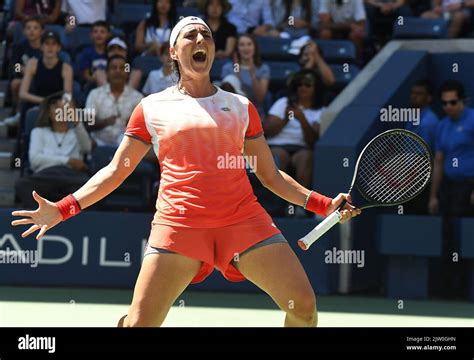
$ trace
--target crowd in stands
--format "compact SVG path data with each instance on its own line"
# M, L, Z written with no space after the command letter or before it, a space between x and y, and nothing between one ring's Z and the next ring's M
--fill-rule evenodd
M128 2L119 0L6 0L5 5L6 15L1 34L7 42L7 62L11 116L1 122L17 130L19 154L23 153L29 168L16 186L18 198L27 206L32 205L31 192L33 188L52 200L59 198L92 175L88 170L88 156L96 147L119 145L130 114L143 97L162 90L177 82L169 54L169 39L171 30L181 16L195 14L203 17L212 29L216 47L215 69L211 75L213 81L224 89L246 96L255 104L260 114L268 142L280 167L291 174L303 185L311 187L312 180L313 148L319 137L319 125L321 116L329 102L341 89L336 87L336 74L321 48L321 40L344 40L353 46L355 55L351 66L362 67L391 37L394 22L403 17L443 18L449 25L449 37L463 36L473 30L474 14L474 1L440 0L426 1L388 0L157 0ZM473 169L468 167L474 157L468 141L473 141L468 130L473 126L471 110L463 106L465 95L458 86L446 85L441 95L446 118L440 122L430 108L435 92L427 81L414 84L411 95L411 105L422 109L421 125L412 129L425 138L436 154L438 168L444 163L444 176L449 179L447 192L451 199L467 199L462 191L471 192L463 211L472 213L473 196L472 189ZM293 72L283 75L272 72L272 59L261 55L261 46L264 42L296 40L296 53L286 55L286 64L291 63ZM54 110L66 107L92 110L96 120L91 124L76 119L71 122L54 119ZM28 134L26 121L28 110L40 105L36 127ZM423 198L432 213L438 209L437 187ZM461 168L447 168L450 157L465 152ZM466 123L464 136L457 132L454 118ZM135 14L138 7L146 10L139 19ZM126 5L137 7L134 12L126 11ZM49 192L53 185L57 191L56 197ZM58 179L56 183L45 181L48 177ZM420 205L413 204L414 211L419 211ZM446 209L461 208L447 204ZM28 138L29 144L21 143Z

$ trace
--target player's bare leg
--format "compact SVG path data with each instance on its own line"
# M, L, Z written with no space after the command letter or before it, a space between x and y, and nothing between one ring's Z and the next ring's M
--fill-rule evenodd
M143 327L160 326L163 322L171 307L178 297L190 283L201 267L202 262L177 254L150 254L144 257L142 265L134 291L132 303L127 316L120 319L118 326L131 327Z
M313 327L317 325L316 297L305 272L297 257L288 244L284 243L275 243L252 250L242 255L236 265L238 269L245 277L271 296L272 298L282 310L286 312L285 327Z

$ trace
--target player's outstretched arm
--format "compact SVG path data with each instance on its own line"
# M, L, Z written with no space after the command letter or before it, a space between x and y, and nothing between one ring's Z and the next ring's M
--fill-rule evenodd
M274 162L273 156L263 135L253 139L245 139L244 152L247 157L255 157L256 168L254 170L256 175L262 184L271 191L280 197L291 203L304 207L311 190L304 187L287 174L277 168ZM323 206L323 198L320 205L316 206L317 210L321 210L325 207L324 211L315 211L307 207L307 209L319 213L324 216L328 215L337 209L345 199L349 203L351 202L350 195L341 193L333 199L327 199L327 206ZM342 213L341 223L360 213L360 209L356 209L351 204L346 204Z
M92 177L79 189L73 195L82 210L99 201L115 190L133 171L144 156L148 151L150 146L138 140L125 136L124 137L111 162ZM42 237L46 231L52 228L62 221L63 217L59 209L57 204L50 201L33 192L33 196L38 204L38 208L33 211L20 210L12 212L12 216L18 216L23 218L12 222L12 226L31 224L31 227L22 234L24 238L39 229L36 239Z

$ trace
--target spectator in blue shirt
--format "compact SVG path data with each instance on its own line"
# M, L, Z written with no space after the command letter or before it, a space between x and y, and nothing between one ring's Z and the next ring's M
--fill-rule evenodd
M226 17L231 23L235 25L239 34L250 33L259 36L270 36L279 37L279 32L275 27L272 11L269 0L230 0L229 3L233 6Z
M458 216L472 214L473 206L472 201L474 186L474 109L465 106L465 94L463 85L456 80L447 80L440 89L443 109L446 115L439 124L436 137L435 160L435 167L430 198L430 213L438 213L438 195L443 179L446 186L443 189L448 200L445 211L452 215Z
M411 108L419 110L419 116L415 117L406 125L406 129L411 131L422 137L429 146L432 153L435 151L435 142L437 127L439 123L439 120L437 116L430 107L434 91L434 88L430 81L425 79L417 81L411 88L410 101ZM428 206L430 189L426 188L421 194L414 199L404 205L404 211L408 214L413 214L426 215L428 211Z
M459 252L459 247L456 241L454 218L462 216L473 216L474 182L474 109L465 106L466 97L464 87L460 82L453 80L447 80L441 86L440 92L443 109L446 115L439 124L436 137L435 148L436 153L429 205L430 213L435 214L439 209L443 217L443 242L442 255L437 264L432 267L433 283L441 295L453 297L465 297L467 292L468 277L467 264L463 259L453 262L453 253Z
M89 90L97 86L105 85L107 81L104 70L107 64L106 49L106 45L111 35L110 26L106 21L97 21L92 25L91 32L91 37L94 45L85 48L79 55L78 66L78 70L85 88Z
M410 97L411 107L420 110L420 115L416 122L414 121L407 123L406 129L415 133L424 139L426 143L430 146L430 150L434 153L435 149L435 140L437 128L439 121L438 117L432 110L430 106L431 105L434 88L432 84L427 80L418 80L412 87Z

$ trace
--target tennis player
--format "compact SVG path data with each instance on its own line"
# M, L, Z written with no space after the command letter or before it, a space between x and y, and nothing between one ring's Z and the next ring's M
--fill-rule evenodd
M215 47L211 31L204 21L196 17L185 17L173 28L170 38L170 53L178 74L178 84L144 98L131 115L124 138L109 165L100 170L80 189L55 204L33 192L39 207L34 211L14 211L12 215L25 217L14 221L12 225L34 224L21 235L27 237L38 229L37 240L51 228L102 199L113 191L127 178L152 146L161 165L161 179L155 213L144 258L128 314L119 321L119 326L160 326L172 305L189 284L203 281L216 268L230 281L250 280L269 295L286 314L285 326L317 326L316 298L307 276L294 252L254 195L244 167L235 166L243 154L255 160L254 169L262 184L279 196L288 201L323 216L333 212L344 199L351 203L350 195L342 194L333 199L304 188L286 174L278 170L265 140L259 116L254 105L245 97L227 92L213 85L210 80L210 70L214 59ZM361 212L348 203L342 212L342 223Z

